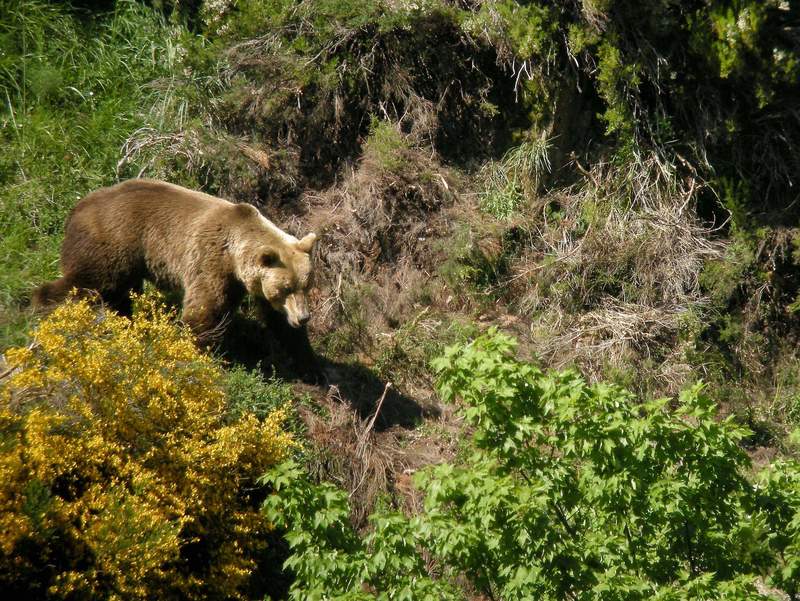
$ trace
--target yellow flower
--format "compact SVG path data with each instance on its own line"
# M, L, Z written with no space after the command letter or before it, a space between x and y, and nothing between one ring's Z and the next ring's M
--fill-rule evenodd
M8 363L19 369L0 384L0 493L0 548L7 558L22 540L35 540L43 552L1 569L22 571L42 557L72 557L56 567L56 576L45 584L52 595L142 599L159 597L158 586L168 586L182 597L236 598L247 580L269 528L245 492L267 468L283 460L298 445L282 427L288 412L280 409L261 421L249 414L232 424L224 423L226 404L221 366L198 350L188 329L176 325L155 294L136 296L134 320L96 309L84 301L71 301L56 308L33 333L34 345L5 352ZM188 570L186 562L175 561L186 544L211 545L208 565L197 566L205 576L201 581ZM14 573L18 578L35 577L33 573ZM91 566L77 571L75 565Z

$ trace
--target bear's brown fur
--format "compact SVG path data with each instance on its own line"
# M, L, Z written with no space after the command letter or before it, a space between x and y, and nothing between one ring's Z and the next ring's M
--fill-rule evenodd
M161 181L133 179L91 193L78 203L68 218L61 253L62 277L37 289L34 294L34 304L44 305L60 302L73 289L97 291L104 301L123 313L130 313L130 291L140 291L146 278L159 286L183 291L183 319L198 335L215 328L227 314L235 309L246 293L261 302L267 313L280 312L293 328L302 328L309 317L306 295L311 275L310 252L317 236L311 233L300 240L284 232L265 218L251 205L239 204Z

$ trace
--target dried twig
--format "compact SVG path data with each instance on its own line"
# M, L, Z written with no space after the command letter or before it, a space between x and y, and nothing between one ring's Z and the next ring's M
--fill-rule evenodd
M362 432L359 438L359 454L362 454L365 443L374 426L375 421L381 409L388 392L392 387L392 382L387 382L384 388L384 390L376 406L376 408L369 422Z

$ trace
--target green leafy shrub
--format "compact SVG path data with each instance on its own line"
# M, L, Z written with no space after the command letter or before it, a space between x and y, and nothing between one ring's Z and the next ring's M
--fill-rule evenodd
M424 496L424 512L412 517L384 511L371 516L372 531L361 540L347 526L346 496L329 485L312 485L296 465L284 465L265 477L278 492L264 504L269 517L286 530L292 555L285 565L294 573L293 598L319 598L324 590L334 599L463 597L451 584L466 579L468 588L495 599L767 599L756 585L760 577L796 596L800 515L796 499L800 465L787 461L749 480L750 461L739 443L749 432L729 418L721 419L699 384L683 392L675 405L666 399L640 403L626 390L607 384L588 385L573 371L546 373L513 357L514 340L492 331L468 345L451 347L435 363L441 394L448 400L462 399L465 418L474 429L471 451L459 465L443 464L420 472L415 479Z
M362 541L350 527L347 493L327 483L313 484L299 465L288 461L267 474L262 480L277 492L265 501L263 509L269 519L286 530L286 538L292 553L284 565L295 575L289 597L298 601L315 600L413 600L434 601L460 598L454 589L445 582L434 580L426 572L425 564L416 547L424 542L417 524L398 515L375 515L370 520L374 531Z
M749 460L738 444L747 431L729 420L717 420L713 405L697 386L683 393L677 408L670 411L667 399L640 404L625 390L604 384L589 386L575 373L548 374L511 358L513 340L497 334L482 338L464 349L452 348L437 364L444 398L462 397L466 404L465 416L476 428L476 451L469 468L438 467L421 479L428 515L442 528L450 522L465 540L478 539L481 551L453 550L458 567L468 571L483 564L489 589L505 592L504 598L562 598L579 593L585 598L603 598L603 590L628 599L706 589L708 595L755 595L755 589L740 578L770 565L764 551L767 533L758 519L750 521L755 491L743 476ZM481 507L490 507L490 526L481 525Z

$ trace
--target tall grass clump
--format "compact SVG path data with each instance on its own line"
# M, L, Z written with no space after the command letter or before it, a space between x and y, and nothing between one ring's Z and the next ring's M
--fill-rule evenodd
M154 296L137 297L133 320L107 312L99 313L85 301L67 303L55 309L36 329L31 346L10 348L0 382L0 588L11 598L81 599L240 598L258 590L256 557L267 548L270 525L258 515L258 504L265 494L255 480L265 469L287 458L296 444L283 427L286 410L275 401L261 400L276 407L259 415L243 408L234 416L229 413L231 391L224 371L209 357L199 352L189 331L176 325Z
M0 347L23 341L27 317L23 309L32 287L56 274L58 249L65 218L78 199L95 188L115 182L120 147L126 138L147 120L154 96L147 83L170 74L178 52L177 33L157 12L131 0L120 0L110 12L79 12L68 5L31 0L0 0L0 128L0 143L5 151L0 156L0 229L3 233L3 243L0 247Z
M522 208L526 198L535 196L551 168L549 157L550 144L546 140L535 140L518 145L508 151L499 162L487 162L483 170L485 186L480 198L480 209L498 219L509 219L514 213Z

